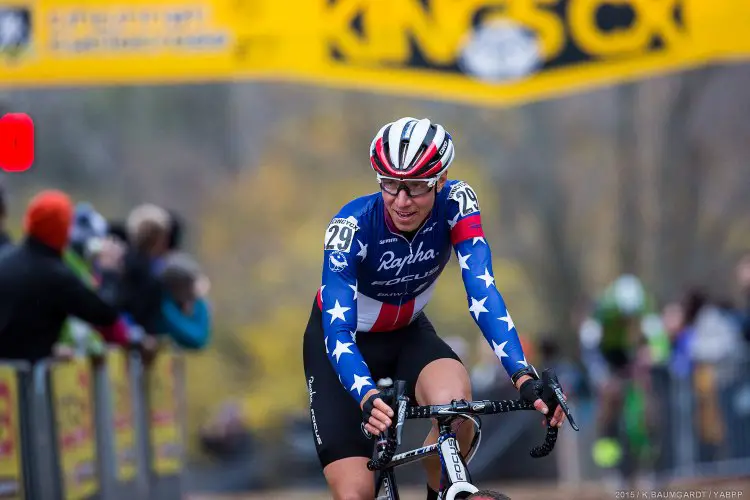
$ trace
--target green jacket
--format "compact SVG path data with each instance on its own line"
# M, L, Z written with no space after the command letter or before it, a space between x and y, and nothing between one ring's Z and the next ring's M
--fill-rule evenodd
M603 351L624 350L630 352L638 346L632 345L627 333L627 318L620 310L614 297L614 294L611 287L605 291L592 314L592 318L600 324L602 333L600 348ZM640 321L640 329L650 349L652 360L657 364L665 363L668 359L670 354L670 343L668 335L661 320L655 300L648 294L643 306L635 315L636 319Z
M89 355L100 355L104 353L106 348L106 344L101 334L94 329L89 324L74 317L69 317L63 326L60 337L60 344L67 345L73 347L78 353ZM68 267L90 288L95 289L97 284L88 262L76 252L68 247L63 254L63 260Z

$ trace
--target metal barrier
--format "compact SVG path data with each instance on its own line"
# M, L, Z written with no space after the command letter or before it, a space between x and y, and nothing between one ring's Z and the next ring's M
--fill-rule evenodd
M184 404L184 358L174 350L168 349L159 353L151 364L146 365L137 351L110 350L104 359L94 362L86 358L78 358L68 361L43 360L32 367L24 362L0 362L0 497L33 500L73 500L178 499L182 497L184 425L181 408Z
M28 383L30 372L30 366L26 363L0 363L0 497L21 498L27 497L30 490L28 483L31 476L29 465L23 459L24 438L30 431L23 409L26 405L24 386Z
M697 363L688 377L670 376L669 395L674 417L664 430L676 423L672 428L672 450L668 473L671 477L687 477L725 475L750 475L750 361L735 363L709 364Z
M653 414L657 417L656 427L651 437L655 446L656 456L650 468L643 468L638 471L644 474L654 473L659 482L666 483L678 479L750 475L750 360L719 363L694 363L688 372L678 373L665 366L651 368L650 399L655 406ZM601 479L603 470L595 465L592 456L592 447L596 436L594 419L598 402L594 400L573 401L580 409L576 415L582 429L581 433L561 432L568 435L569 442L559 441L560 450L567 446L566 463L558 467L558 477L563 482L576 482Z

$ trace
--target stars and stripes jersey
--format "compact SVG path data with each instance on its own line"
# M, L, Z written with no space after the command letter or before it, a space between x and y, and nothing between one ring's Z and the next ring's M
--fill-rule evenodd
M453 249L460 267L470 313L510 376L527 365L515 327L502 296L495 286L490 249L484 236L478 200L472 188L465 181L449 180L438 193L431 214L410 241L397 230L386 210L382 194L378 192L355 199L344 206L330 222L325 232L322 283L316 298L318 306L322 311L325 347L330 361L342 384L358 402L368 390L375 388L370 372L356 345L357 332L369 335L401 328L412 322L424 309L433 293L437 279L449 261Z

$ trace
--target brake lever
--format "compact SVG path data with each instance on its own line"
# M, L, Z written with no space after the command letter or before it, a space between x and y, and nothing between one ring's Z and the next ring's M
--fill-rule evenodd
M400 446L403 428L406 418L406 411L409 398L406 395L406 386L405 382L401 380L397 380L394 385L394 398L396 413L395 418L396 416L395 437L397 446Z
M408 397L402 395L398 402L398 408L396 418L396 442L399 447L401 444L403 427L404 427L406 412L408 401Z
M571 426L575 431L579 431L579 428L575 422L569 407L565 399L561 386L557 377L552 369L545 369L542 374L542 380L544 385L545 399L550 398L553 396L563 411Z

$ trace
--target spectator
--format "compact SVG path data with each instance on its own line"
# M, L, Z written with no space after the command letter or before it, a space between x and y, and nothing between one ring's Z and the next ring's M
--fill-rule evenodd
M172 251L181 250L184 234L184 224L180 215L173 211L169 211L170 219L170 224L168 240L168 249Z
M200 285L202 273L197 262L188 255L181 252L174 252L165 258L164 267L159 274L165 292L161 306L162 316L161 327L159 331L167 334L180 346L187 349L201 349L208 343L210 331L210 314L209 307Z
M124 222L117 220L115 221L109 221L107 225L107 236L127 246L129 244L128 240L126 227Z
M124 245L115 248L105 239L107 235L107 222L90 204L84 202L76 205L72 224L70 230L70 243L63 255L64 262L85 285L92 289L98 288L99 281L96 272L95 265L102 250L107 251L114 255L116 261L120 260L124 251ZM127 327L123 320L119 320L113 327L98 331L88 324L75 317L69 317L64 326L60 340L62 346L70 347L75 351L101 357L105 349L105 338L123 346L128 343ZM114 297L114 290L110 294L110 298Z
M691 344L693 331L692 326L692 319L689 324L686 320L686 311L688 308L688 304L674 302L666 305L662 312L662 321L670 339L671 345L671 351L669 365L672 376L682 379L688 379L692 373ZM694 319L696 311L692 311L688 314Z
M693 328L693 336L690 345L691 358L694 366L694 381L697 401L700 444L701 455L705 458L714 458L727 437L727 429L732 427L731 420L731 400L739 380L741 362L744 358L744 345L739 327L724 310L708 300L705 295L693 292L693 308L688 308L688 319ZM696 295L701 300L695 300Z
M168 248L171 223L169 214L162 208L152 204L144 204L133 209L127 218L126 225L127 240L129 245L124 261L123 274L117 300L120 310L128 314L134 323L141 326L150 335L158 333L161 325L161 311L163 292L162 284L157 276Z
M5 229L6 212L7 208L6 204L4 187L0 182L0 249L1 249L11 243L10 237L9 236Z
M737 276L737 280L743 297L744 304L742 304L740 312L740 318L741 326L745 339L750 343L750 251L742 257L738 263L736 272Z
M24 218L24 238L23 243L0 255L0 358L26 360L33 362L52 355L54 345L58 339L64 322L68 316L75 316L93 325L110 326L118 319L116 310L85 285L62 261L62 253L69 240L69 230L73 215L73 207L67 195L59 191L51 190L39 193L30 202ZM116 279L116 274L110 266L111 259L103 258L103 281L108 282Z

